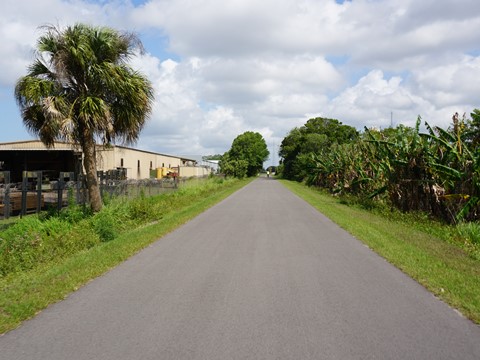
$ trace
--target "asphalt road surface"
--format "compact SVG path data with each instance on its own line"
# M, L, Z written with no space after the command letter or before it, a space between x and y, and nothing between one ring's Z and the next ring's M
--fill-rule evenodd
M93 281L63 301L48 308L19 328L0 337L0 359L17 360L134 359L203 359L207 360L250 359L463 359L480 359L480 329L338 227L275 180L260 178L103 276Z

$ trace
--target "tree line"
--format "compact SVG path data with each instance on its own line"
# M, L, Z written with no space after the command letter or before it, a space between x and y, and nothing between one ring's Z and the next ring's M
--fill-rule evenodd
M456 113L452 118L452 124L446 129L423 122L425 130L421 131L422 120L419 116L414 128L401 125L380 130L366 128L361 132L335 119L315 118L308 120L304 126L292 129L282 141L279 152L281 162L277 172L284 178L299 181L326 189L332 193L352 195L360 198L383 202L404 212L415 211L423 211L434 217L451 223L479 220L480 200L480 152L478 146L480 142L480 110L476 109L470 115L461 117Z

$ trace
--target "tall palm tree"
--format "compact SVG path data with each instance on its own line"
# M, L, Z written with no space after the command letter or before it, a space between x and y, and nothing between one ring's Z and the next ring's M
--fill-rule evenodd
M38 136L47 147L53 147L55 140L70 141L80 146L83 152L87 186L92 210L96 212L101 209L102 203L96 171L96 141L101 140L105 143L118 140L125 144L130 144L136 141L151 111L153 99L153 89L148 79L128 66L127 62L136 50L143 51L142 44L136 36L130 33L122 33L108 27L94 27L83 24L76 24L62 30L54 26L46 26L44 35L39 38L35 59L28 69L28 74L18 80L15 90L15 96L21 111L24 124L29 131Z

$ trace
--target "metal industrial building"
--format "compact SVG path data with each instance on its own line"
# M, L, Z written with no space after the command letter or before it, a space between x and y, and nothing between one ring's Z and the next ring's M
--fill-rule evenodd
M59 172L73 172L76 178L82 171L82 152L80 148L70 143L56 142L54 147L48 149L40 140L31 140L5 143L0 143L0 171L10 171L10 182L21 182L23 171L41 171L45 180L58 178ZM204 176L209 174L211 169L204 167L199 167L194 159L185 158L114 145L105 146L97 145L97 170L104 172L112 170L122 170L126 175L127 179L145 179L154 177L159 178L174 170L176 175L181 177Z

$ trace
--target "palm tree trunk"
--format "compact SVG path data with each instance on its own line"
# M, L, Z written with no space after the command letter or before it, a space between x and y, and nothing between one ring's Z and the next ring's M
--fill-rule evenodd
M90 205L93 212L97 212L101 210L102 206L102 201L97 177L96 168L96 155L95 142L92 133L84 137L84 141L82 145L82 148L84 156L84 166L86 174L87 189L89 195Z

